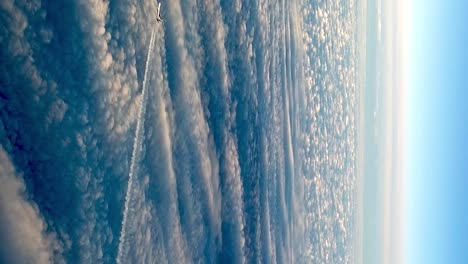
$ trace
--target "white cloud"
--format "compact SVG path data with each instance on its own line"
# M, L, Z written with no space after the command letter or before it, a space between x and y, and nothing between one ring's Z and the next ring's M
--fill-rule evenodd
M114 5L112 1L91 0L74 3L62 28L48 20L55 14L47 14L38 1L34 12L11 13L15 24L7 30L12 33L8 62L24 61L13 80L27 80L26 84L8 83L22 94L17 97L33 101L10 100L9 108L25 110L25 115L7 121L7 133L32 150L32 154L17 154L26 164L38 155L48 157L44 166L49 186L60 187L65 183L62 193L76 209L70 209L74 224L67 230L74 242L68 253L78 257L81 262L113 262L112 248L117 246L118 234L113 226L120 215L118 209L125 189L120 186L127 178L129 152L138 105L138 91L151 30L155 25L158 29L148 110L143 159L130 220L132 236L129 259L145 261L157 258L160 262L183 263L206 257L214 259L222 246L233 252L235 262L248 262L254 255L291 262L297 244L292 240L301 233L305 221L297 214L302 210L298 203L306 191L301 188L299 176L305 173L299 169L310 166L300 162L311 157L299 156L296 141L299 136L297 115L304 113L295 108L309 98L311 119L323 122L322 110L330 112L331 97L311 97L302 90L300 49L300 16L295 10L296 2L270 3L263 1L246 3L213 0L196 3L189 0L163 2L164 24L155 23L155 1L140 1L120 0ZM342 146L333 145L334 129L344 132L338 116L326 131L316 125L304 139L314 153L333 156L326 160L317 158L317 171L329 163L343 164ZM306 56L317 74L309 73L307 77L323 77L335 69L325 58ZM258 190L245 194L244 177L264 177ZM67 44L61 58L46 60L54 55L49 49L60 40ZM321 213L325 214L331 205L325 200L334 198L328 193L320 193ZM19 124L31 122L32 132L22 136ZM21 10L5 0L1 5L4 10ZM40 44L24 32L40 32ZM334 42L326 47L328 57L333 55L332 48L342 45ZM322 28L313 34L324 34L332 27L321 23ZM230 226L232 234L223 234L222 223ZM237 135L246 133L248 139L240 144ZM254 217L243 211L249 206L253 207ZM315 42L316 35L306 36L305 41ZM327 228L331 225L331 219L321 219ZM49 196L46 203L61 205ZM52 218L51 225L64 225ZM237 127L238 118L247 127ZM28 18L39 22L29 26ZM324 190L333 185L324 181ZM260 163L261 150L267 152ZM307 43L317 51L316 43ZM241 153L246 160L242 168ZM325 18L335 15L327 12ZM247 229L256 231L247 234Z
M300 114L302 124L299 144L304 144L304 148L298 150L298 156L295 160L299 168L297 177L302 177L307 186L303 187L303 196L305 200L303 205L304 225L302 243L297 251L303 262L349 263L352 253L352 236L354 208L355 152L355 126L356 83L354 34L355 30L354 1L344 4L339 1L322 2L314 5L302 0L301 6L303 35L304 71L304 104ZM299 233L297 239L301 239Z
M0 262L5 263L56 263L60 262L60 256L61 248L54 234L47 231L47 225L44 221L35 203L29 200L23 180L17 174L6 152L0 146Z

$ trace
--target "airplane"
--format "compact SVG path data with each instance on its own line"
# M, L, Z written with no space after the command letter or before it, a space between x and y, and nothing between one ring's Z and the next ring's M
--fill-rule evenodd
M157 13L157 22L159 23L163 21L161 17L160 8L161 10L161 3L158 4Z

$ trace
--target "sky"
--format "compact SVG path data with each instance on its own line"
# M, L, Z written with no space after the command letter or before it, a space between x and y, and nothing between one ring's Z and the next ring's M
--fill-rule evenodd
M408 89L406 126L407 142L406 166L405 170L407 186L406 209L406 217L407 263L467 263L468 259L468 209L466 192L468 187L468 164L466 160L468 153L468 134L467 119L468 107L466 103L468 79L468 52L466 48L468 44L468 19L466 15L468 5L467 1L428 1L412 0L409 7L411 15L407 45L409 57L407 85Z
M363 2L366 9L365 74L362 98L362 120L361 129L364 155L363 174L363 263L468 263L468 227L468 209L466 191L468 187L468 166L466 160L468 149L466 117L468 107L466 103L468 79L468 53L466 49L468 42L468 21L466 14L468 7L467 1L423 1L419 0L403 1L387 1L372 0Z

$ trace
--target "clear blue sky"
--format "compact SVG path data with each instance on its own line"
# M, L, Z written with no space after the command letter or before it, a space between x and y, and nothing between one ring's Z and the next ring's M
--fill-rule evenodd
M406 174L407 179L406 228L406 243L407 263L412 264L453 263L468 263L468 1L464 0L411 0L409 52L407 113L406 120L407 137Z

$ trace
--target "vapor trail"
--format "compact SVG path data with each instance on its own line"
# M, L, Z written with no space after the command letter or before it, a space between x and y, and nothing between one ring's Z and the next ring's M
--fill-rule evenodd
M122 259L126 256L128 250L127 243L126 233L128 217L129 204L132 198L132 193L134 177L135 172L141 147L144 121L144 117L146 109L146 92L147 88L148 76L149 69L151 65L151 53L153 49L154 43L155 30L153 30L151 36L150 42L148 50L143 82L143 86L142 90L140 103L140 107L138 111L138 116L131 160L128 183L127 190L125 198L125 202L123 216L119 241L117 258L115 263L121 263Z

